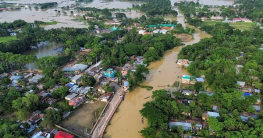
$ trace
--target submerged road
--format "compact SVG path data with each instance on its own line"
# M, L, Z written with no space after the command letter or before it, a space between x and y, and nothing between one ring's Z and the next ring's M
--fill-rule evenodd
M103 134L109 122L115 111L118 107L123 98L119 95L123 95L123 90L119 85L115 83L111 83L110 85L114 87L116 92L113 97L108 106L108 108L104 113L104 114L101 118L99 122L93 132L92 137L93 138L97 138L102 137Z

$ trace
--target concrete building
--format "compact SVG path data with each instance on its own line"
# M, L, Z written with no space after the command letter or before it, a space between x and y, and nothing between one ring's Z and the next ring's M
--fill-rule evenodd
M72 79L71 77L71 81L74 83L79 84L81 80L82 76L83 75L75 75Z
M64 98L69 101L76 97L78 94L74 93L71 93Z

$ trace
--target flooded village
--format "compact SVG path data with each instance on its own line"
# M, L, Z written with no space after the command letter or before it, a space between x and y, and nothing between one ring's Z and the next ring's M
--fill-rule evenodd
M184 95L196 95L201 92L194 91L193 87L196 82L205 82L205 76L196 77L187 72L187 67L194 62L187 59L179 59L178 55L181 49L188 46L197 43L202 39L211 38L212 36L196 27L189 25L184 16L173 4L181 0L171 0L173 10L178 12L177 17L164 16L165 19L172 23L160 23L151 29L141 26L140 24L132 26L136 29L136 34L144 35L169 34L173 31L177 24L181 24L184 29L187 27L195 30L194 34L175 35L180 38L181 44L169 50L165 51L163 57L156 61L145 64L145 57L141 55L139 56L129 56L127 62L122 66L111 66L106 69L102 67L103 61L97 59L91 64L83 63L81 56L90 54L93 50L82 46L76 54L76 58L72 58L58 70L51 73L54 76L61 74L70 81L65 84L55 84L53 88L46 89L41 80L44 76L44 70L39 69L36 63L26 64L26 69L1 74L1 78L8 77L11 81L10 85L19 91L26 86L28 90L27 94L35 93L38 97L39 103L50 106L44 110L37 110L31 113L26 120L16 120L18 123L27 124L27 129L22 125L21 129L25 129L32 138L68 137L72 138L77 137L84 138L88 137L97 138L101 137L110 138L138 138L143 137L139 131L148 126L147 119L143 118L140 111L145 103L152 100L152 91L164 89L174 98L173 92L177 91ZM0 4L8 3L11 8L0 8L0 22L12 22L16 20L21 19L31 23L35 21L52 22L57 22L50 25L41 25L46 30L50 30L56 28L70 27L75 28L88 28L89 25L86 19L91 20L94 18L87 16L87 12L78 10L77 7L94 7L100 9L107 8L120 10L111 12L113 15L117 13L122 13L126 14L127 18L139 18L145 13L132 9L133 5L142 4L142 2L119 1L115 0L111 1L95 0L91 2L78 2L69 0L65 1L59 0L57 6L43 10L35 8L38 3L54 2L51 0L40 1L24 0L13 1L3 0ZM33 49L22 52L21 55L36 55L37 59L48 56L55 56L64 51L63 44L52 43L48 42L39 42ZM59 111L58 107L63 107L62 119L54 126L48 126L48 130L39 129L40 122L44 120L46 110ZM134 74L140 66L148 67L149 71L144 82L134 89L129 89L130 84L128 77L132 71ZM114 17L104 23L113 28L108 28L100 29L99 25L95 25L93 34L97 37L102 37L102 34L113 32L122 24ZM180 126L187 127L192 129L193 124L200 127L200 121L195 121L191 122L186 120L186 124L170 121L169 126ZM246 91L259 93L260 90L247 88L244 81L237 81L237 83L244 92L244 96L252 95ZM219 1L214 0L213 5L221 6L234 4L232 0ZM219 117L218 109L215 104L214 112L206 112L202 117L206 118L210 116ZM209 88L203 88L202 92L208 95L213 94ZM188 105L190 102L185 99L177 99L178 102ZM211 5L209 0L202 0L200 4L207 5ZM256 104L252 106L256 109L255 110L260 111L260 106ZM0 114L1 120L7 117ZM117 43L121 42L124 38L118 39ZM148 89L141 86L152 87L152 89ZM63 94L62 101L59 97ZM62 9L68 6L68 10ZM54 93L61 95L56 97ZM176 25L171 22L176 21ZM130 27L126 30L132 30ZM241 65L236 68L242 68Z

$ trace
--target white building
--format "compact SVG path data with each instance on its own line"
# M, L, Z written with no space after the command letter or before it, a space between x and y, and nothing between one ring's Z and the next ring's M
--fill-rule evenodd
M82 76L83 75L75 75L72 79L71 77L71 81L74 83L79 84L81 80Z
M146 32L146 30L139 30L139 32L137 33L144 35Z
M77 96L79 94L73 93L72 93L68 95L64 98L69 101L70 100Z

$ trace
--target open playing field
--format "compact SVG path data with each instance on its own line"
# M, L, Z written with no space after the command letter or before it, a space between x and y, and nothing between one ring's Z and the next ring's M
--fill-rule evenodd
M236 23L230 23L230 27L231 26L237 29L244 30L248 30L252 29L255 25L255 23L242 22L238 22ZM221 21L203 21L206 23L210 25L215 25L217 23L221 23Z
M0 42L4 42L3 43L14 40L17 40L16 36L10 36L6 37L0 37Z

